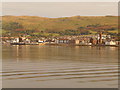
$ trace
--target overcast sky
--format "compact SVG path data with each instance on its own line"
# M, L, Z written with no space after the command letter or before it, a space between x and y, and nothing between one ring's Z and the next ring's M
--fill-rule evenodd
M116 2L55 2L57 3L53 2L11 2L7 3L9 2L4 2L2 5L2 15L8 15L23 16L23 15L34 16L51 17L57 18L56 17L74 16L78 15L83 16L96 16L113 15L118 15L118 3Z

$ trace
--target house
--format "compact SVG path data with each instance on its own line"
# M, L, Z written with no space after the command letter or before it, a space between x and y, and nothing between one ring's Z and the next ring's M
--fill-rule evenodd
M92 45L96 45L97 44L97 40L94 38L90 38L90 42Z
M69 40L69 44L79 44L81 42L77 39L72 39L74 40Z
M13 40L11 41L14 43L22 42L23 41L22 38L18 37Z
M23 41L26 43L30 43L31 41L27 38Z
M38 43L43 43L45 41L43 40L38 40Z
M79 44L80 42L77 38L75 41L75 44Z
M69 43L69 39L57 39L56 41L55 39L55 43L59 44L57 43L63 43L68 44Z
M105 45L116 45L116 42L114 41L107 41L106 40Z
M58 43L62 44L60 43L67 44L79 44L79 40L77 39L71 39L73 40L69 39L59 39L55 40L55 43L60 44Z

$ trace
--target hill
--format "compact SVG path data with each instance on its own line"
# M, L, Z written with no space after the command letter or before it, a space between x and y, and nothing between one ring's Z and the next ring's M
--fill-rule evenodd
M116 16L76 16L70 17L54 18L50 18L34 16L2 16L2 30L3 36L10 36L8 35L15 36L22 35L24 34L33 36L37 35L38 36L46 36L51 34L58 35L71 35L90 34L94 34L98 32L99 31L104 30L104 32L106 32L110 34L116 34L118 30L118 17Z

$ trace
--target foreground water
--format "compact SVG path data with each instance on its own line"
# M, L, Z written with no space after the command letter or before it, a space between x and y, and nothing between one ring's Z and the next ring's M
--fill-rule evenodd
M92 47L66 46L40 46L34 45L36 46L3 46L2 50L3 60L3 88L117 88L118 86L118 47Z

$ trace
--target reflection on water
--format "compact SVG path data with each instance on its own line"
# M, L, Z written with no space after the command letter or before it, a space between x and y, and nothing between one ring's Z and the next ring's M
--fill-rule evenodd
M36 46L3 46L3 73L2 71L3 77L3 87L18 87L16 88L23 87L28 87L49 88L55 88L53 87L62 88L66 87L68 88L72 88L70 87L77 88L83 88L90 87L94 88L105 87L117 87L118 85L118 64L117 66L118 60L118 48L116 47L91 47L67 46L40 46L34 45ZM65 83L67 84L62 84Z

